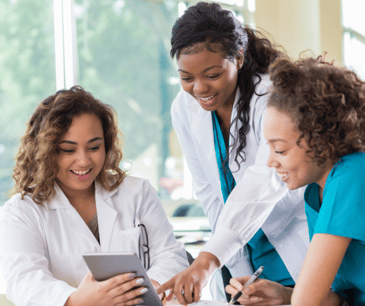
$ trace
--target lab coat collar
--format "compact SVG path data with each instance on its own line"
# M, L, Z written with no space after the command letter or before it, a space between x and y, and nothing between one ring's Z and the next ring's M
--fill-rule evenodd
M71 205L69 201L64 193L57 183L55 181L54 188L56 193L54 198L46 204L49 209L70 209ZM101 184L96 181L95 182L95 196L104 201L111 197L117 192L118 188L117 188L112 191L108 191L103 188Z
M108 252L110 244L113 229L118 214L114 207L111 196L117 192L119 188L117 188L110 192L106 190L97 182L95 182L95 197L99 228L99 233L101 248L101 252ZM94 238L91 232L85 223L81 228L78 225L81 218L75 210L72 214L72 206L60 187L55 182L56 197L48 204L49 209L70 209L70 227L72 228L87 239L92 239Z

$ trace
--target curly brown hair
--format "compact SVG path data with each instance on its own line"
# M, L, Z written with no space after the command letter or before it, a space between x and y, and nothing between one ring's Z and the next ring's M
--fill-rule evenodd
M268 102L268 107L272 106L290 116L301 134L297 142L298 146L302 138L306 139L309 149L307 153L312 153L313 159L319 166L323 165L327 159L337 162L341 157L354 152L365 152L365 83L354 72L342 67L337 67L327 62L321 56L317 58L305 58L294 62L286 58L279 58L271 65L269 71L273 86L272 93Z
M55 194L54 184L58 172L57 157L60 152L59 147L60 140L67 131L71 125L74 117L87 113L96 115L101 121L103 129L106 155L103 167L96 180L108 191L115 189L123 180L125 176L125 172L119 168L119 164L122 159L121 142L116 113L112 107L94 98L90 93L85 91L81 86L75 86L67 90L60 90L40 103L34 112L27 124L27 129L25 134L22 138L15 160L14 174L12 176L15 181L15 185L10 194L21 193L23 199L26 194L30 194L35 203L41 204L52 199Z

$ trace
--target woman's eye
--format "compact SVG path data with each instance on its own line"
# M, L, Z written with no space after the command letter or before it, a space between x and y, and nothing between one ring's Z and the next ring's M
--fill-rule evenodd
M213 79L217 78L222 74L213 74L215 75L211 75L207 76L209 79Z
M286 151L276 151L274 152L278 154L282 154Z
M63 152L68 153L72 153L75 151L71 149L70 150L64 149L63 149L59 149Z
M181 80L185 82L188 82L192 80L192 78L188 77L181 77Z
M98 150L100 147L101 146L97 146L89 148L89 150L94 151Z

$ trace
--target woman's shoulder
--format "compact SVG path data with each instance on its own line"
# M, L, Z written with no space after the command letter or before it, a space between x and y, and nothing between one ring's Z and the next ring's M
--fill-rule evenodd
M334 174L345 173L352 175L349 173L364 173L365 175L365 153L361 152L353 152L355 153L348 154L340 158L340 159L334 166Z
M21 216L22 215L30 215L35 216L39 215L39 211L44 209L44 206L38 204L34 202L29 194L27 194L22 198L21 193L16 193L18 194L13 195L4 205L2 208L2 212L1 217L2 217L2 221L6 221L10 216L11 215Z
M260 75L255 77L254 81L255 85L257 82L257 85L255 89L256 94L262 94L269 93L270 90L272 85L269 74L260 74Z
M117 187L118 192L128 191L128 193L138 193L144 190L148 189L153 188L151 184L148 179L132 176L126 176L123 180L121 184Z
M342 186L341 188L345 190L349 189L348 192L356 190L362 190L365 186L365 153L360 152L356 152L344 156L340 158L338 162L334 165L327 179L326 184L326 189L338 188Z

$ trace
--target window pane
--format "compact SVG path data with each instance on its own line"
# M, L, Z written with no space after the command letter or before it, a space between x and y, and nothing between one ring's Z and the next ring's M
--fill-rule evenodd
M350 28L356 31L362 35L365 36L365 26L364 17L363 15L365 11L365 1L363 0L343 0L342 3L342 10L343 26L347 28Z
M174 1L167 2L123 1L75 0L79 70L79 84L102 101L111 105L115 108L118 114L119 124L125 139L124 152L124 167L132 166L130 174L148 178L154 187L159 191L162 198L168 198L170 194L168 188L161 188L160 179L176 179L175 183L162 180L166 185L182 183L182 161L177 161L171 154L171 128L170 108L172 101L180 88L180 84L174 81L177 75L176 69L169 57L171 28L178 15L178 3Z
M348 68L354 70L364 81L365 79L365 62L364 58L365 50L365 44L362 43L355 38L351 37L350 33L345 33L344 36L344 56L345 64Z
M39 102L55 91L54 25L53 20L53 2L48 0L0 0L0 73L1 77L0 88L0 112L1 116L0 129L0 206L7 200L6 193L13 184L11 177L14 157L19 144L19 140L25 129L25 123Z

